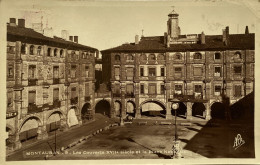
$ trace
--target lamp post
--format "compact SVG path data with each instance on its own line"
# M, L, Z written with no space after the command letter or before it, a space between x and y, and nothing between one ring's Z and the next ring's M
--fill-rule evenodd
M178 139L177 126L177 110L179 107L179 100L171 100L172 103L173 101L171 108L174 110L175 114L175 135L174 135L175 137L173 143L173 149L172 147L173 153L173 157L171 158L175 158L177 159L181 157L181 151L180 140Z

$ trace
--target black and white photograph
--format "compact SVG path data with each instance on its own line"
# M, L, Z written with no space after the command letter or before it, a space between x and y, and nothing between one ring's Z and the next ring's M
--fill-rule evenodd
M73 164L80 160L80 164L97 163L106 164L111 162L124 164L129 163L157 164L181 162L187 164L201 161L207 164L216 163L260 163L257 158L259 128L256 105L258 101L256 79L257 75L256 54L259 45L256 41L260 20L260 0L174 0L156 1L56 0L19 0L1 0L1 101L2 105L1 116L1 140L4 144L0 154L5 163L30 163L35 160L39 163L56 163L61 161L65 164Z

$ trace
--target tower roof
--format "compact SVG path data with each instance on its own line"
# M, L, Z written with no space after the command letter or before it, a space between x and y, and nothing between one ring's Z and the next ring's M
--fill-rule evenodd
M177 14L173 9L172 12L167 15L170 17L174 17L175 15L175 17L179 16L178 12Z

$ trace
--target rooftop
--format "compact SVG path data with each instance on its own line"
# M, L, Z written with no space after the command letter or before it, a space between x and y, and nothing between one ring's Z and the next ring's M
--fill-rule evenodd
M97 51L97 49L70 41L67 41L61 38L54 36L54 38L49 37L45 36L42 34L33 30L34 29L24 27L14 26L7 25L7 41L13 41L11 42L20 41L26 43L33 44L46 45L50 46L63 48L66 49L79 50L93 51Z
M248 34L229 34L229 44L227 45L226 46L222 40L222 35L206 35L205 38L205 44L198 43L192 44L170 44L170 47L167 47L164 43L164 36L160 36L142 37L139 43L138 44L132 43L128 44L124 44L120 46L100 51L103 53L110 52L161 52L182 51L192 51L219 50L223 50L250 49L254 49L255 47L255 35L254 33L250 33ZM200 38L200 34L198 34L198 38ZM183 35L179 37L182 39Z

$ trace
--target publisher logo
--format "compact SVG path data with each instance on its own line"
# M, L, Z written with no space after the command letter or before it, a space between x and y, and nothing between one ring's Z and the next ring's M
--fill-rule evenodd
M233 147L235 150L244 144L246 142L241 138L243 137L239 134L237 134L237 136L235 138Z

